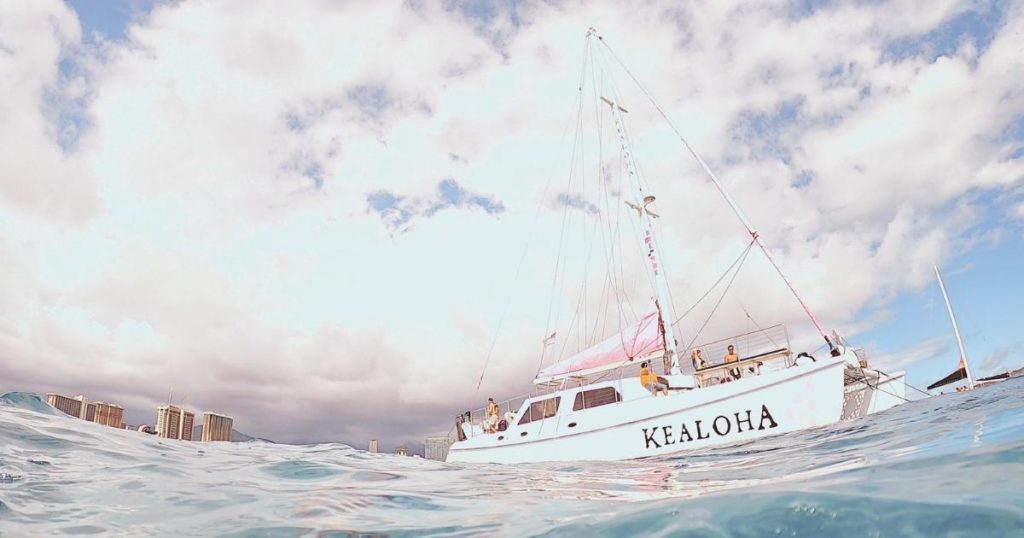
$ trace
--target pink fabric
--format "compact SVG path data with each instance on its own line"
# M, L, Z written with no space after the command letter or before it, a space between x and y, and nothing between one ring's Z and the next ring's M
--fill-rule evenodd
M658 325L658 312L655 310L645 316L637 323L587 349L560 361L540 371L537 378L546 378L569 374L602 366L618 363L628 359L646 355L663 349L663 342Z

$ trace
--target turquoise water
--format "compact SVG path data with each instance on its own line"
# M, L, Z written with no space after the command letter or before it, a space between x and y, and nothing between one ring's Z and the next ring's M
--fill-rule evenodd
M1024 378L964 393L956 393L914 402L859 421L679 456L615 463L507 465L457 465L389 455L373 455L339 444L288 446L260 442L204 444L163 440L137 433L106 428L58 415L32 395L16 392L0 397L0 536L32 536L56 534L104 534L120 536L613 536L812 536L843 537L1024 536Z

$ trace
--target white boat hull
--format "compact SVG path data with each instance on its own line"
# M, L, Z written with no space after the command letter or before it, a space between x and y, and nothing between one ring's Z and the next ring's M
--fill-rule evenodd
M558 416L522 425L513 425L503 433L479 435L452 444L448 456L448 462L478 462L511 463L550 461L619 460L661 455L749 440L835 423L841 418L844 400L843 381L844 363L842 358L829 358L813 363L774 371L724 384L659 396L644 395L609 405L570 412L571 401L563 401ZM569 400L577 389L567 389L551 394ZM633 390L629 383L640 385L635 377L620 380L624 389Z

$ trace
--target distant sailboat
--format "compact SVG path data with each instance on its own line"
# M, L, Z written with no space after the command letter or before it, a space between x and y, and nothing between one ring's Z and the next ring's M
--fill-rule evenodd
M956 318L939 270L937 266L933 266L934 271L948 312L960 354L958 368L950 374L928 386L929 391L952 383L966 379L967 384L963 390L972 390L977 387L1004 380L1011 377L1009 372L994 375L975 380L970 369L965 348L961 337Z

